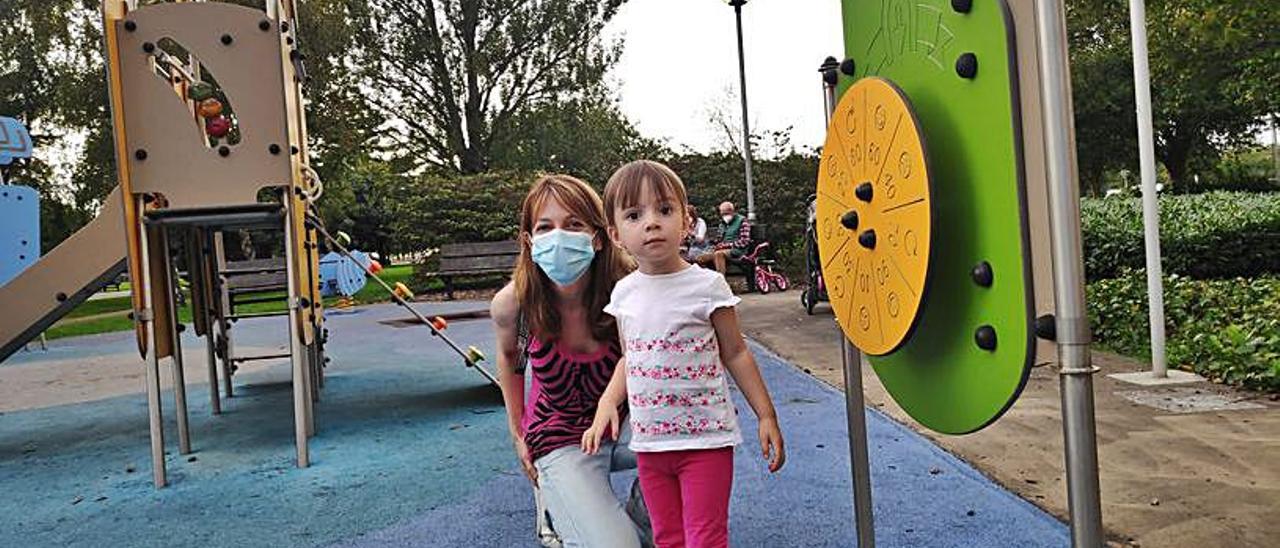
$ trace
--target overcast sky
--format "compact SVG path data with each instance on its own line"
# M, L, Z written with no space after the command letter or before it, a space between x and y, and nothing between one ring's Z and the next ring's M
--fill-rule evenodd
M646 137L669 139L670 144L705 152L718 144L719 137L708 120L707 111L728 91L736 92L739 82L734 10L722 0L629 0L611 23L609 30L625 37L625 50L611 75L624 112ZM840 2L833 0L752 0L742 8L750 121L753 133L793 126L792 141L797 146L820 146L825 132L820 78L817 69L826 55L841 56ZM737 114L740 108L735 94L726 104Z

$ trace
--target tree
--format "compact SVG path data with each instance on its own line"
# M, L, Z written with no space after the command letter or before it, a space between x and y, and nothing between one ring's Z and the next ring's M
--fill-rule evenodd
M1214 159L1224 150L1247 142L1266 116L1280 111L1280 100L1273 91L1280 82L1280 40L1273 29L1280 27L1280 4L1248 0L1149 0L1146 5L1157 159L1166 167L1175 190L1187 189L1192 170L1211 168ZM1132 165L1133 156L1123 151L1135 149L1134 111L1130 35L1126 2L1115 0L1074 0L1068 4L1068 24L1071 31L1072 66L1082 175L1098 166Z
M487 169L495 135L510 129L518 116L537 106L581 96L599 83L620 52L620 42L604 40L602 30L626 0L369 0L371 39L366 49L367 99L385 115L396 121L394 137L418 162L450 172L477 173Z
M369 43L370 31L365 24L371 14L365 0L309 0L298 3L299 41L308 78L304 84L310 158L311 163L328 186L346 184L345 174L388 150L381 138L385 117L367 104L361 90L363 76L360 67L362 50L352 44Z
M661 148L658 143L642 138L634 127L608 98L586 97L535 106L513 116L507 128L492 136L490 165L494 168L527 172L552 171L574 175L600 187L617 167L633 159L658 155Z

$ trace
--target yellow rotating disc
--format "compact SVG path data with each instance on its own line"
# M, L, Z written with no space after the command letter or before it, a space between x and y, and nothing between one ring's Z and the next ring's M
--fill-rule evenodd
M913 329L927 288L932 223L931 184L923 135L907 97L893 83L881 78L867 77L851 86L837 105L828 128L818 180L817 227L822 270L832 307L846 336L862 351L873 356L892 353L907 339Z

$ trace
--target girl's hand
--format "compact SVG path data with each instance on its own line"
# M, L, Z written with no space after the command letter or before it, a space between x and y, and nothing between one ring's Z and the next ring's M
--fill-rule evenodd
M513 441L518 459L524 472L535 487L538 485L538 473L536 467L533 465L530 452L525 441L520 438L513 438Z
M583 434L581 446L583 452L589 455L594 455L598 450L607 435L616 441L618 434L619 413L616 406L608 405L599 405L591 427Z
M786 456L783 438L776 418L766 418L759 421L759 437L763 457L769 461L769 469L771 473L776 472L785 464Z

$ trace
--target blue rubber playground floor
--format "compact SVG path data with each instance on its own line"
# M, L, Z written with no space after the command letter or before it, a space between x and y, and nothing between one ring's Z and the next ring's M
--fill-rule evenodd
M211 416L203 375L187 375L194 454L177 455L171 393L164 394L170 487L156 491L151 484L145 396L140 393L75 404L0 413L0 546L439 546L482 547L533 546L533 498L510 450L499 393L420 327L393 328L378 322L406 316L396 307L381 304L330 317L330 366L311 445L312 467L294 468L292 405L286 363L249 366L237 377L236 396L225 403L223 416ZM739 398L747 442L737 453L731 524L733 546L855 546L843 395L757 346L752 346L779 411L790 459L783 471L769 476L756 448L754 416ZM971 467L876 411L868 411L877 539L880 546L1064 546L1070 543L1066 526L982 476ZM88 357L139 361L130 334L110 334L55 341L49 353L19 353L0 367ZM242 320L233 331L239 348L276 352L285 337L283 319ZM492 333L488 320L453 321L448 332L463 346L474 344L492 356ZM418 304L429 315L485 308L486 302ZM634 472L614 475L620 493L634 478ZM202 357L203 343L191 337L183 345Z

